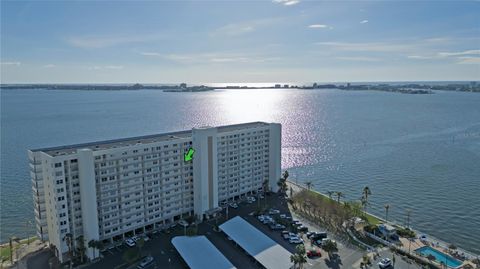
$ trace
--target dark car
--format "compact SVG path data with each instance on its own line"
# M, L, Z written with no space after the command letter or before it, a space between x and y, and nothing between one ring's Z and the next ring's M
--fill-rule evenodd
M308 227L307 227L303 225L299 226L297 228L298 231L303 232L308 232Z
M315 241L317 240L321 240L328 237L326 232L315 232L311 234L308 238Z

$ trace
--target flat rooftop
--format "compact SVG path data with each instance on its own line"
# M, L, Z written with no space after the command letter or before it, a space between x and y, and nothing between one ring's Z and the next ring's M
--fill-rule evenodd
M239 216L236 217L220 225L219 228L248 253L267 269L288 269L294 265L290 260L291 253L270 238L262 232L257 229L252 225Z
M191 269L202 269L206 268L225 269L231 269L235 268L231 262L208 240L206 236L175 236L171 241L174 246L187 264Z
M66 155L75 153L79 149L87 148L95 151L116 148L141 144L146 144L179 139L191 138L192 134L192 130L184 130L175 132L157 134L142 136L101 141L70 145L35 149L30 150L33 152L43 152L52 156ZM221 126L216 127L219 133L225 132L229 132L242 129L260 127L269 125L269 123L261 122L251 122L247 123ZM201 127L204 128L214 128L212 127Z

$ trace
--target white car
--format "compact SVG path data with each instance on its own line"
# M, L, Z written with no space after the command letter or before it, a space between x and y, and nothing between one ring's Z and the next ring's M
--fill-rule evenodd
M279 216L281 219L285 219L287 217L286 214L280 214Z
M135 242L136 242L141 239L140 238L139 236L138 236L134 236L130 238Z
M138 269L142 269L148 267L153 263L154 259L152 256L148 256L144 258L137 267Z
M294 244L302 244L304 242L303 239L302 239L298 237L290 237L289 242L289 243Z
M130 238L129 238L125 240L125 244L130 247L134 247L136 244L134 240Z
M189 226L188 222L186 220L182 219L177 223L183 227L185 227Z
M382 258L378 264L379 268L382 269L390 268L392 265L392 263L390 259L388 258L383 258L383 260Z
M143 238L144 242L146 242L150 240L150 238L146 235L145 235L141 238Z
M229 203L229 205L230 207L235 209L239 207L238 206L237 203Z
M281 212L279 210L275 209L270 209L269 212L269 214L278 214Z

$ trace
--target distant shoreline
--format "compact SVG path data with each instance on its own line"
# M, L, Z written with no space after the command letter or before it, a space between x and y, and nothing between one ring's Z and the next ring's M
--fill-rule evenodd
M350 91L378 91L407 94L432 94L434 90L469 92L480 92L480 83L474 82L466 82L464 83L456 83L444 85L422 84L415 83L395 84L382 83L378 84L374 83L353 85L349 83L335 84L319 84L315 83L310 86L302 86L283 84L285 85L277 84L273 86L258 87L256 86L225 86L221 87L205 86L188 86L184 83L177 85L144 85L140 84L122 85L88 84L84 85L74 84L0 84L0 89L11 90L36 89L49 90L71 90L94 91L109 91L142 90L161 90L165 92L199 92L219 90L248 89L296 89L311 90L336 89Z

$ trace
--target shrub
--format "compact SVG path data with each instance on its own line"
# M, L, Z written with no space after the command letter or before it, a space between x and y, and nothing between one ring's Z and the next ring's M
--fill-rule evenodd
M412 230L408 228L398 228L397 230L397 234L400 236L408 238L412 238L416 236L416 233Z

